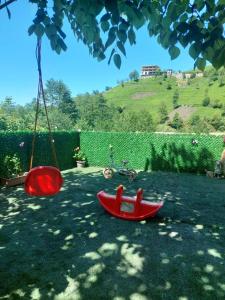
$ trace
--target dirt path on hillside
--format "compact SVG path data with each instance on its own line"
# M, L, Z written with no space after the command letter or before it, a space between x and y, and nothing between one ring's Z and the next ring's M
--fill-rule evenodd
M178 108L174 109L170 114L169 112L169 120L172 120L176 112L177 113L178 113L180 117L184 120L187 120L196 110L196 108L189 106L183 105Z
M153 96L157 93L153 92L138 92L134 94L130 97L133 99L137 100L145 98L149 96Z

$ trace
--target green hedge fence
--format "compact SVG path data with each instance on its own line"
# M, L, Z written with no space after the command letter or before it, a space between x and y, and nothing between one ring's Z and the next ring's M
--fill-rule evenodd
M21 159L22 164L24 170L28 170L30 161L32 140L33 136L32 132L21 131L15 132L6 132L0 131L0 177L3 172L3 168L2 163L6 155L10 155L17 154ZM61 132L53 132L53 137L60 169L63 170L71 168L75 166L72 156L73 154L73 149L79 145L79 133L74 131L68 132L63 131ZM38 132L36 138L33 166L44 165L54 165L54 162L52 154L51 146L49 142L49 137L48 132Z
M61 170L69 169L74 167L75 163L72 157L74 148L80 146L87 156L87 161L90 166L97 166L104 167L109 164L109 144L113 146L115 160L118 166L125 159L129 160L129 167L144 170L155 170L184 172L203 173L204 169L213 170L214 166L215 160L219 159L224 147L223 136L186 134L137 133L117 132L87 132L64 131L60 132L53 132L53 136L55 143L57 156L59 161L59 165ZM25 170L28 170L31 152L32 132L0 132L0 176L2 171L2 165L5 155L17 153L20 156ZM38 132L34 156L34 161L33 166L44 165L54 165L49 140L48 132ZM193 144L194 138L199 143ZM24 143L22 147L20 143Z
M219 159L224 148L223 136L186 134L169 134L151 133L101 132L81 132L80 137L80 145L87 155L89 164L95 166L101 166L103 167L109 164L109 145L112 144L114 151L114 157L117 164L120 165L121 161L125 159L129 160L129 167L145 170L155 170L183 172L203 173L204 169L213 170L214 166L215 160ZM194 138L199 143L193 144Z

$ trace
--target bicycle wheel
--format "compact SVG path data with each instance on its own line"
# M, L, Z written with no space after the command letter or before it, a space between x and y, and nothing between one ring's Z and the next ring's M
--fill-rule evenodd
M103 176L107 179L109 179L113 177L114 173L113 169L111 168L105 168L103 171Z
M133 169L129 169L129 176L128 174L129 178L128 177L129 181L129 182L133 182L134 180L137 176L137 172Z

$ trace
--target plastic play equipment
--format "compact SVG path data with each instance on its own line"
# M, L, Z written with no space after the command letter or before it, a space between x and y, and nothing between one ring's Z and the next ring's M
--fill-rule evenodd
M39 196L44 196L53 195L58 193L63 183L63 180L60 172L57 168L49 166L41 166L31 169L26 178L25 185L24 187L27 194L34 196L38 195Z
M44 92L42 77L41 64L41 40L39 37L37 40L36 55L38 67L39 79L37 100L36 109L35 122L33 138L32 143L32 147L30 163L30 170L27 175L25 181L24 187L25 191L28 195L35 196L49 196L54 195L59 192L61 187L63 183L63 179L59 169L58 168L58 163L56 155L55 147L50 125ZM51 146L52 152L56 167L48 166L41 166L32 168L33 162L35 144L36 138L37 124L40 102L42 96L45 112L47 120L49 135L49 139Z
M121 175L127 176L129 180L129 182L131 182L136 178L137 174L137 172L133 169L129 169L127 166L127 165L129 161L125 160L122 161L122 165L120 166L116 165L114 158L113 148L110 144L109 151L110 149L110 156L109 154L110 160L110 166L109 166L103 170L103 174L105 178L112 178L114 174L114 170L115 170Z
M154 217L159 210L163 206L164 202L163 201L157 202L151 202L143 200L143 189L139 188L137 192L135 197L123 196L123 187L121 184L117 189L116 195L111 195L101 190L97 195L100 203L104 208L108 212L114 216L120 218L128 220L142 220L147 218ZM130 211L123 209L123 204L127 204L127 205L131 206L132 210Z

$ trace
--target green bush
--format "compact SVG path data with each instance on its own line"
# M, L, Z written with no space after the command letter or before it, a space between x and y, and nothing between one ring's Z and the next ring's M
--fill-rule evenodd
M206 96L202 101L202 105L206 107L207 106L209 106L210 102L210 97Z
M15 155L6 155L3 161L2 170L1 176L4 178L10 178L15 177L19 175L23 172L22 168L22 164L20 159L17 154L13 154Z

